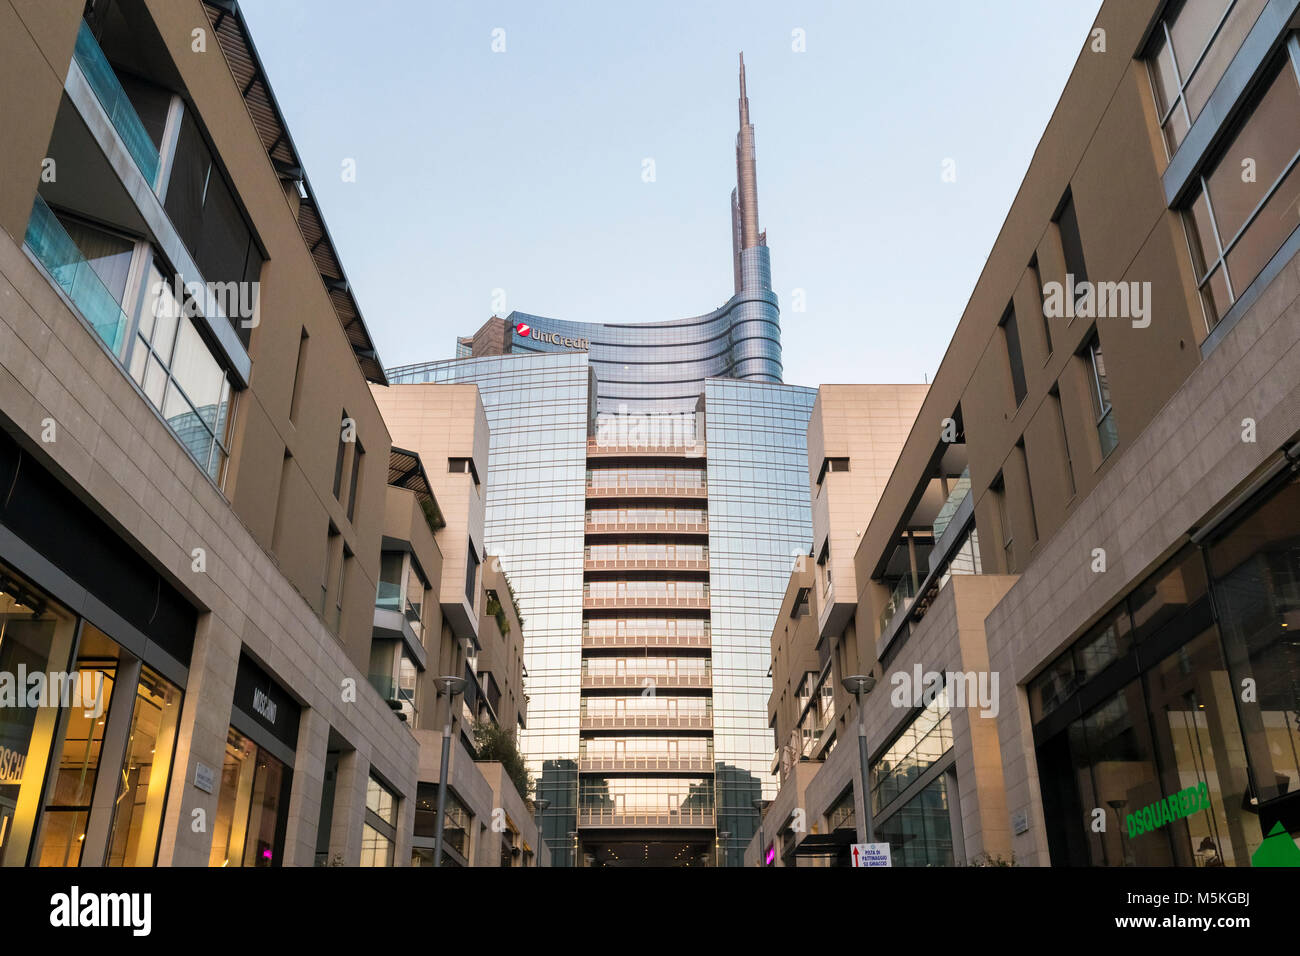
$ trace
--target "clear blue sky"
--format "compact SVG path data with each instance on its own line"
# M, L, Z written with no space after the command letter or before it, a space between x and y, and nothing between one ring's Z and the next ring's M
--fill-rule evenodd
M560 2L427 2L423 0L241 0L245 15L385 365L452 357L455 336L473 332L493 311L493 289L503 289L508 309L579 321L633 322L684 318L712 310L732 292L729 204L737 123L737 51L744 50L756 137L760 218L771 248L774 287L781 298L786 382L813 386L828 382L917 382L934 373L1100 5L1100 0L940 0L936 2ZM794 289L805 289L806 312L790 310ZM956 183L940 179L946 158L956 160ZM806 31L806 53L791 50L794 29ZM343 160L356 160L356 182L343 182ZM505 53L491 50L496 27L505 30ZM656 182L641 179L645 158L655 162Z

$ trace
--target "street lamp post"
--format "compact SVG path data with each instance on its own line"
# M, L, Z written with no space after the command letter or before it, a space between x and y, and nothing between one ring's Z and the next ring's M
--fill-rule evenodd
M543 829L543 815L550 805L550 801L544 798L539 798L534 801L535 819L537 829L538 855L540 856L541 847L545 840Z
M861 792L863 807L862 817L857 828L857 839L859 843L875 843L875 838L871 812L871 800L869 784L869 769L864 700L874 687L877 681L873 675L852 675L842 679L842 686L849 692L855 694L858 710L858 732Z
M434 857L434 867L440 867L442 858L445 816L446 791L455 698L464 691L466 681L465 677L451 676L443 676L435 679L435 685L439 693L447 696L448 702L447 716L443 731L436 821Z

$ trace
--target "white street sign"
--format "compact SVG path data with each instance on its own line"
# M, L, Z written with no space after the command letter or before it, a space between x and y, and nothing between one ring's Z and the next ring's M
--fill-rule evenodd
M891 867L892 863L889 843L856 843L851 845L851 866L856 867Z

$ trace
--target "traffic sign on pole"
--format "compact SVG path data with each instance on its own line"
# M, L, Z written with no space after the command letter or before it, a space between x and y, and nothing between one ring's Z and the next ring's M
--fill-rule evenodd
M856 867L892 867L892 861L889 843L856 843L851 845L851 866Z

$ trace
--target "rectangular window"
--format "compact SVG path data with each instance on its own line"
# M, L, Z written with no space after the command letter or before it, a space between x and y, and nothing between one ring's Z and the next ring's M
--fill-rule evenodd
M1118 444L1117 427L1112 405L1104 360L1099 341L1095 334L1087 347L1086 356L1089 363L1089 384L1095 413L1102 458L1106 459Z
M1020 406L1027 394L1027 389L1018 328L1014 307L1009 304L1000 322L1003 332L1010 368L1016 407Z
M1040 315L1045 339L1046 352L1050 356L1053 351L1050 323L1044 306L1045 296L1040 268L1037 256L1034 256L1029 265Z
M192 113L187 110L183 116L164 204L164 208L195 260L204 280L209 283L251 283L259 280L262 257L234 193L214 159ZM227 316L246 348L251 337L251 326L236 316ZM252 303L252 295L241 293L241 300Z
M335 498L341 501L342 482L345 468L345 459L351 422L345 408L340 424L332 491Z
M1014 573L1016 566L1015 562L1014 535L1007 508L1007 496L1004 476L1000 472L990 488L994 496L998 517L1004 555L1005 573Z
M372 777L368 778L360 865L364 867L388 867L393 865L396 834L396 798L392 791Z
M475 594L478 575L479 559L471 540L467 546L466 577L466 596L471 605L475 605Z
M177 733L181 698L180 690L147 666L142 666L131 721L126 758L121 772L117 799L113 814L107 861L107 866L151 866L155 863L164 810L168 780Z
M850 470L850 459L846 457L828 457L823 460L817 480L818 486L822 483L827 473L832 472L846 472Z
M1075 289L1082 283L1087 281L1087 273L1076 211L1071 192L1067 191L1060 208L1054 220L1061 244L1067 272L1067 287L1069 284L1068 277L1072 277Z
M229 454L232 394L228 376L213 354L193 318L185 314L187 305L176 299L158 261L151 265L139 312L137 330L129 365L130 374L161 414L180 441L214 482L221 484Z
M1074 475L1072 458L1058 383L1050 393L1049 400L1054 404L1064 456L1065 469L1070 498L1073 498L1077 491Z
M290 422L296 423L299 410L309 340L309 336L304 326L301 332L291 393L291 403L289 413Z
M229 728L209 861L211 867L269 867L281 865L291 772L284 764L234 729Z
M1167 14L1155 28L1151 47L1146 55L1152 87L1169 156L1175 153L1265 6L1268 0L1189 0L1184 3L1169 3Z
M1039 538L1039 534L1036 511L1032 489L1032 481L1030 475L1025 441L1023 437L1017 442L1016 448L1024 474L1026 494L1029 511L1031 530L1033 536L1031 547Z
M1300 43L1292 37L1288 53L1275 64L1261 96L1223 152L1199 181L1200 185L1183 217L1209 329L1213 328L1270 261L1297 226L1296 206L1300 199L1300 121L1300 84L1297 80L1297 66L1300 62Z
M333 570L335 566L334 561L335 550L340 538L340 533L331 520L328 524L327 539L323 557L320 590L320 603L317 611L323 618L328 604L329 588Z
M346 581L353 556L351 549L345 543L342 548L341 555L338 566L338 577L336 586L333 628L336 634L340 633Z
M360 441L355 441L354 447L349 485L347 513L350 522L354 519L358 493L360 486L361 465L364 454L364 449Z
M469 473L472 477L474 484L477 486L480 480L472 458L457 457L459 458L448 458L448 469L449 473Z

